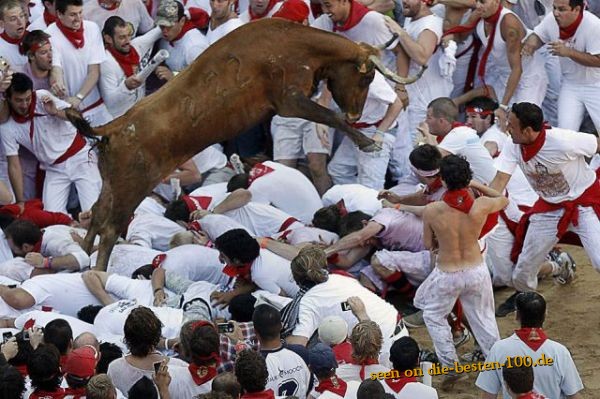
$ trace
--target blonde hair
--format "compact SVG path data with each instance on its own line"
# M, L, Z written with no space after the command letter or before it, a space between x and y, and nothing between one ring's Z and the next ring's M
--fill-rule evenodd
M298 254L291 262L291 269L295 282L302 283L306 281L317 283L321 283L328 280L327 261L327 257L322 247L315 245L308 245L300 250Z
M370 359L378 359L382 347L383 339L381 330L377 323L370 321L363 321L356 324L352 330L350 340L352 347L352 356L356 361L361 362Z
M117 394L115 388L110 378L107 374L99 374L92 377L89 381L86 387L86 399L105 399L115 397L110 395L113 393Z
M182 231L173 235L169 243L169 248L172 249L176 247L188 244L193 244L194 242L194 234L190 231Z

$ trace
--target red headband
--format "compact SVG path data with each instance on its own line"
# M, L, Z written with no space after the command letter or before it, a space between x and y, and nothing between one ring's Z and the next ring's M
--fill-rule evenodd
M486 116L494 114L494 111L490 110L483 110L482 108L478 107L466 107L465 112L468 113L476 113L482 116Z

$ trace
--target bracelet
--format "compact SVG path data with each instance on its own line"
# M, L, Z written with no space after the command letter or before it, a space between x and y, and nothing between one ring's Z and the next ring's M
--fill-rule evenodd
M165 349L168 350L169 350L168 343L169 339L167 338L166 337L164 341Z
M156 288L154 291L154 295L156 295L156 293L160 290L164 291L164 287L158 287L160 288Z
M500 104L499 107L501 109L505 111L506 112L510 111L509 110L509 109L508 105L504 104Z
M51 269L52 263L52 257L45 257L43 260L43 261L42 265L44 269Z

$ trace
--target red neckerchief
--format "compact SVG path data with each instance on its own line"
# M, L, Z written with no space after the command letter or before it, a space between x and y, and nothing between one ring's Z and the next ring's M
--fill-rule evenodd
M333 31L336 32L343 32L355 27L370 10L365 6L359 2L354 0L350 0L350 11L349 15L347 19L343 25L334 24Z
M57 18L56 15L52 15L45 7L43 14L43 17L44 21L46 24L48 26L55 22L56 22Z
M478 76L481 78L485 85L484 77L485 73L486 65L488 57L492 50L498 22L500 18L501 12L503 8L500 1L498 8L494 14L484 19L485 22L491 24L491 29L488 38L487 44L485 49L481 57L480 63L478 69Z
M24 378L28 376L27 365L25 364L21 364L23 365L16 365L18 366L13 365L21 375Z
M259 392L250 393L246 393L241 396L241 399L275 399L275 396L273 390L269 389Z
M85 43L84 36L84 23L82 20L81 26L78 30L74 30L63 25L59 18L56 21L56 25L63 34L72 45L77 49L79 49L83 47Z
M73 399L85 399L86 397L86 391L85 387L79 388L72 388L68 387L70 388L65 388L65 396L72 396Z
M319 382L318 386L315 389L317 392L322 393L325 391L329 391L341 396L344 397L347 389L347 383L338 377L334 374L333 376L325 380Z
M30 394L29 398L32 399L62 399L65 397L66 393L64 389L62 388L58 388L54 391L50 392L48 391L36 390Z
M249 279L251 272L252 264L254 263L251 262L243 264L242 266L235 266L228 263L222 270L223 273L230 277L239 277L245 279Z
M147 0L145 4L145 6L147 10L149 15L152 15L153 5L153 0Z
M372 365L379 364L378 360L376 359L367 359L360 362L356 361L356 359L352 358L351 363L351 364L360 365L361 367L359 374L361 380L365 380L365 367L368 365Z
M135 73L138 66L139 66L140 60L139 54L133 46L131 46L129 51L126 55L117 50L112 46L108 46L107 49L113 56L125 74L126 77L130 77Z
M341 343L333 346L332 350L339 365L340 364L348 364L352 363L352 347L350 342L345 341Z
M576 32L583 19L583 9L582 7L581 11L576 19L573 23L568 26L564 28L559 28L559 38L562 40L566 40L571 38Z
M425 196L426 195L430 195L436 192L441 188L443 187L443 183L442 182L441 177L437 176L429 185L428 183L424 191Z
M385 379L385 382L388 386L390 388L396 393L398 393L409 383L418 382L416 377L412 376L412 377L401 376L403 377L401 377L397 379Z
M31 319L31 318L25 322L23 326L23 330L25 330L33 328L35 324L35 319Z
M218 372L216 366L199 366L195 364L191 363L188 367L191 376L195 384L199 386L213 379L217 376Z
M189 212L192 212L196 210L207 210L213 198L208 196L193 196L183 195L182 200L187 206Z
M121 2L116 2L114 3L110 6L104 5L98 0L98 3L101 8L106 10L111 11L115 10L119 7L120 3Z
M23 39L25 35L25 32L20 38L16 38L16 39L9 36L6 32L7 31L3 31L0 35L6 42L16 45L20 45L20 44Z
M520 328L522 329L515 330L515 334L529 347L536 352L540 348L547 339L547 335L545 333L542 328Z
M546 399L546 397L538 393L531 391L531 392L517 396L517 399Z
M458 127L467 126L463 123L459 122L455 121L456 122L452 122L451 126L451 130L452 130ZM445 136L445 135L443 136L436 136L436 141L439 145L442 142Z
M151 263L152 267L152 269L156 269L161 267L163 263L167 256L166 254L157 254L153 259Z
M449 206L466 214L468 214L473 205L474 201L473 197L468 189L464 188L465 189L453 190L447 190L442 197L443 202L444 202Z
M171 41L169 43L171 47L174 47L174 43L182 38L187 32L196 28L194 24L190 21L186 20L179 34Z
M23 115L17 114L11 107L10 112L11 116L15 122L20 123L20 124L25 123L29 121L33 121L33 116L40 116L35 113L35 109L37 101L35 89L32 92L31 102L28 110L27 115Z
M342 199L335 204L338 209L339 209L340 215L342 217L347 215L348 213L347 208L346 208L344 199Z
M269 0L269 3L266 9L263 14L259 15L253 13L253 12L250 6L248 9L250 18L250 21L252 21L263 18L268 15L268 14L279 1L280 0Z
M258 163L250 170L249 175L248 184L249 186L257 179L270 173L275 171L274 169L261 163Z
M520 146L521 152L524 162L528 162L530 160L540 151L543 146L545 142L546 134L546 128L550 128L548 125L544 124L535 140L529 144L521 144Z

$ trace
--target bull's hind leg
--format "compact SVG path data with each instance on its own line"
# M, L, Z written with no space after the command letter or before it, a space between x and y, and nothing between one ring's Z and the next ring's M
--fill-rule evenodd
M280 116L287 117L296 117L327 125L342 131L359 147L361 151L368 152L377 151L382 148L378 143L366 136L356 129L352 128L346 121L337 114L329 109L322 106L313 101L302 93L298 92L291 92L282 101L276 103L276 111Z
M115 244L118 238L117 228L113 224L105 223L100 230L100 241L98 251L98 255L96 265L96 270L106 271L107 266L110 255Z

